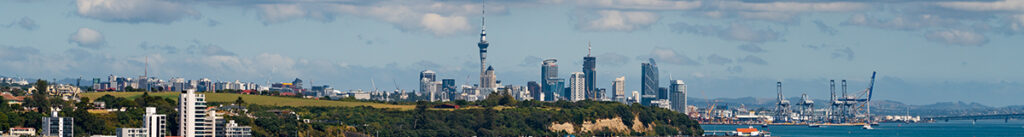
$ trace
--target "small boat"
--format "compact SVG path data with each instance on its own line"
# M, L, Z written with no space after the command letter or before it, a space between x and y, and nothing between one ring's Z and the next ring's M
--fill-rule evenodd
M865 129L870 130L874 128L869 124L864 125L862 128Z
M822 126L818 124L808 124L808 127L814 128L818 128Z
M749 136L762 137L766 137L771 136L770 133L771 132L759 131L758 129L754 128L751 126L747 127L749 128L737 128L732 134L736 136Z
M768 124L763 124L760 126L764 128L768 127Z

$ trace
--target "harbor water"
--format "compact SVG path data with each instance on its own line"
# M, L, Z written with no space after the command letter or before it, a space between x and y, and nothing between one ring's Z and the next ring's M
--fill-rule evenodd
M759 130L771 132L771 136L792 137L891 137L895 136L908 137L1024 137L1024 120L1010 120L1007 122L1003 120L979 120L976 122L969 120L959 120L957 121L937 121L933 123L882 123L870 130L862 129L862 126L829 126L813 127L793 125L794 126L772 125L765 128L760 125L702 125L703 129L708 130L721 130L734 131L738 128L746 128L752 126Z

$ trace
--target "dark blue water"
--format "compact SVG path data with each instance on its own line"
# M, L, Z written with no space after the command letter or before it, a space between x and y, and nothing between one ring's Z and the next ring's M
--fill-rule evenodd
M933 123L913 123L909 124L901 123L882 123L878 126L875 126L873 130L866 130L859 126L825 126L817 128L813 128L805 126L770 126L767 128L763 128L758 125L751 126L760 130L767 130L771 132L772 136L793 137L887 137L895 136L910 137L1024 137L1024 120L1010 120L1007 124L1002 120L980 120L972 124L972 121L954 121L944 122L940 121ZM726 130L733 131L737 128L747 128L751 125L701 125L706 130Z

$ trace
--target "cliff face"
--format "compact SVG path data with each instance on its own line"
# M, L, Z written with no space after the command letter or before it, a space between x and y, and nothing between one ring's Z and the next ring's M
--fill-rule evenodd
M638 124L633 124L633 127L626 126L620 117L617 117L609 119L599 119L595 122L587 121L580 125L575 125L569 122L559 123L551 123L553 124L547 128L553 132L565 131L571 134L591 132L602 130L607 130L618 133L643 132L651 131L655 124L651 123L646 125ZM638 117L633 118L633 123L641 123Z

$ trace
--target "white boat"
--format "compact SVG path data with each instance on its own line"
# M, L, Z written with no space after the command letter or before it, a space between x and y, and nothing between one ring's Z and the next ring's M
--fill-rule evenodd
M869 125L867 124L865 125L861 128L869 130L874 129Z
M734 131L733 130L732 135L739 136L745 136L762 137L766 137L771 136L770 133L771 132L761 131L751 126L747 128L737 128L736 131Z

